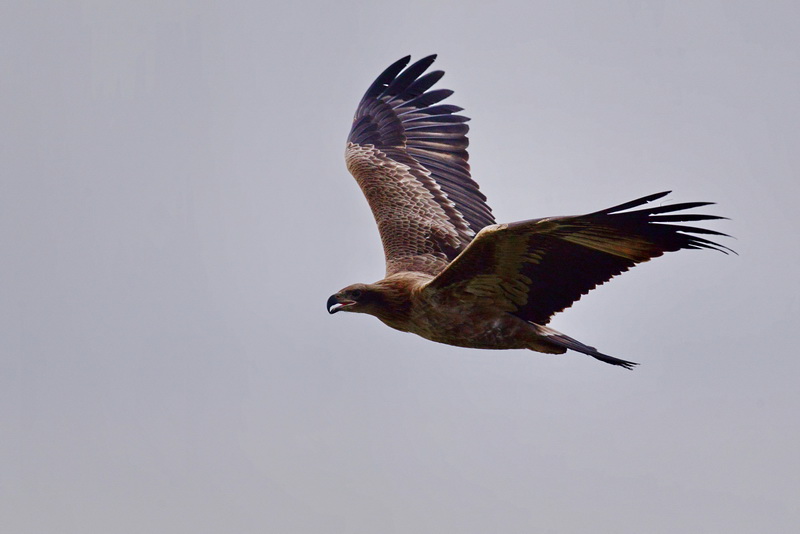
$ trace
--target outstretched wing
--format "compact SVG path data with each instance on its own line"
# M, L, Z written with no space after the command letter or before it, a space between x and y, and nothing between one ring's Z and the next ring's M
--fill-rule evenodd
M672 224L682 222L721 219L717 216L676 212L711 204L706 202L683 203L630 211L625 211L666 196L669 192L655 194L587 215L549 218L492 226L481 232L463 253L428 285L427 291L441 291L443 297L477 296L491 299L499 309L540 325L548 323L554 314L570 306L590 290L638 264L671 251L706 248L727 252L729 248L694 234L727 235L708 229Z
M444 75L442 70L422 75L437 57L432 54L404 69L410 59L410 55L392 64L371 85L358 106L347 142L346 157L347 166L365 194L377 223L385 252L387 275L402 271L420 271L436 275L466 247L480 229L495 222L485 197L470 176L467 148L468 118L456 114L463 109L455 106L438 104L453 93L445 89L429 90Z

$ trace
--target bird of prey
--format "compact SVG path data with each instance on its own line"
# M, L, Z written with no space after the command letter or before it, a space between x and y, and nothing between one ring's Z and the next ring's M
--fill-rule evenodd
M424 74L437 57L433 54L408 66L410 55L392 64L371 84L357 107L346 147L346 165L366 197L378 226L386 261L386 277L376 282L350 285L327 299L328 313L347 311L373 315L390 327L437 342L462 347L488 349L526 349L559 355L570 349L630 370L636 363L609 356L547 326L554 314L569 307L587 292L637 264L669 252L684 249L715 249L726 253L732 250L701 235L726 236L718 231L674 223L719 219L723 217L684 212L711 203L697 202L641 207L667 195L670 191L657 193L585 215L550 217L498 225L477 183L471 178L467 149L468 118L459 114L463 108L439 103L454 93L446 89L432 89L445 72L437 70Z

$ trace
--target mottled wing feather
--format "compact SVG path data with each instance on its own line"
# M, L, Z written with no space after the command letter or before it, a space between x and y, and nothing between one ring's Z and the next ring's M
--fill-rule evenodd
M485 197L471 178L467 150L468 118L457 114L462 108L439 103L453 93L446 89L430 89L444 74L441 70L423 74L437 56L428 56L405 68L410 58L406 57L389 66L369 88L357 108L346 149L347 166L364 192L377 222L386 257L387 275L402 271L418 271L437 274L468 245L480 229L495 222Z
M729 248L694 234L725 236L714 230L668 223L722 219L711 215L675 213L687 209L703 206L710 203L686 203L626 211L669 194L665 191L588 215L548 218L493 226L483 230L463 253L429 284L428 291L441 291L450 296L464 293L489 299L501 310L540 325L548 323L554 314L570 306L595 287L638 264L671 251L707 248L728 253Z

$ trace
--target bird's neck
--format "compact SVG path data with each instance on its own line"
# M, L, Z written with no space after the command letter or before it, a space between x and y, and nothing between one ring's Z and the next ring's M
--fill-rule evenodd
M379 318L382 322L396 329L406 331L412 316L412 309L421 289L433 278L429 274L413 272L402 272L390 276L373 284L381 295L380 303L372 310L372 314Z

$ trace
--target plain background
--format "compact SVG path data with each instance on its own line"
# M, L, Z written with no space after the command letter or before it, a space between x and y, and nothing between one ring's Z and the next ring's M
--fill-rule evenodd
M101 2L1 2L0 27L0 529L16 533L265 532L386 533L795 532L800 522L798 292L798 175L800 171L800 11L796 2L646 1L606 2ZM471 118L471 165L500 222L592 211L669 188L669 201L717 201L706 211L732 218L708 225L736 237L723 240L741 255L686 251L648 263L596 290L554 321L553 326L610 354L642 363L632 373L575 353L554 357L525 351L489 352L446 347L388 329L372 317L325 313L326 297L347 284L382 278L383 254L368 206L343 164L344 143L358 98L381 70L406 53L417 58L436 51L454 102Z

